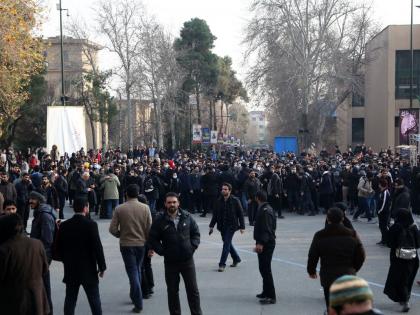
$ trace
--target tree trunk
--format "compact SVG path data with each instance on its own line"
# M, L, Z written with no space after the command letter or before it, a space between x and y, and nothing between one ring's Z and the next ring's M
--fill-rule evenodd
M169 115L171 134L171 147L173 152L175 152L176 146L176 132L175 125L177 114L176 116L177 111L175 110L172 112L174 113ZM175 109L174 107L173 109Z
M220 113L221 124L220 125L220 132L223 133L224 121L223 112L223 108L224 104L222 100L221 102Z
M101 135L102 149L105 151L107 148L108 128L108 124L105 122L101 122Z
M128 142L129 148L132 148L133 146L133 124L132 109L131 96L131 92L129 87L127 83L126 85L126 92L127 102L128 122Z
M209 105L209 110L210 108L209 115L209 128L211 129L213 125L213 107L212 105L214 101L211 99L210 98Z
M217 122L216 107L216 101L213 101L213 105L212 103L214 116L213 119L214 117L213 126L213 130L217 130Z
M200 126L201 124L201 120L200 103L200 94L198 88L196 90L196 103L197 117L197 121Z
M93 149L95 150L97 149L96 138L94 122L88 114L89 120L92 136L92 141Z
M228 104L226 104L226 122L225 129L225 133L228 134L228 130L229 116L229 111Z

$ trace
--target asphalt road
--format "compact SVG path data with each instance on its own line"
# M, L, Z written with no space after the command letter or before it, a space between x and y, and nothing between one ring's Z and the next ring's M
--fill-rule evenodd
M252 227L248 227L243 235L237 233L234 238L234 243L243 261L235 268L227 267L224 273L217 272L218 263L222 246L221 237L217 231L210 236L208 234L209 217L203 218L194 215L199 225L201 233L201 244L195 255L195 261L203 314L212 315L300 314L317 315L323 314L324 308L323 294L318 280L309 279L306 272L307 253L314 233L323 227L325 215L312 217L286 214L286 220L278 220L277 242L272 265L277 296L277 305L260 306L255 296L262 291L262 282L258 270L257 257L253 250ZM129 286L122 259L119 250L118 240L108 233L109 220L97 220L104 249L108 268L100 282L100 292L104 314L130 314L132 307L129 297ZM375 296L375 307L387 314L398 314L400 306L392 302L382 293L389 266L389 249L377 246L380 234L377 225L357 222L355 226L367 251L367 259L359 274L369 282ZM155 279L155 293L151 299L145 300L143 314L163 315L168 314L166 289L163 270L163 259L155 256L152 261ZM65 294L65 286L62 282L63 274L62 264L54 261L51 266L51 283L55 314L62 314ZM83 289L81 289L75 314L91 314ZM411 314L420 314L420 287L416 286L413 290ZM180 292L183 314L190 314L184 287L181 280ZM73 213L68 207L65 214L68 219Z

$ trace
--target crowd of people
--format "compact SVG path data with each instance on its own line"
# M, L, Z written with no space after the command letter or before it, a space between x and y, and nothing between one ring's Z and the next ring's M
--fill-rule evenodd
M194 253L200 242L200 233L192 214L199 213L201 217L212 216L209 226L209 235L216 225L222 236L223 246L218 271L223 272L230 253L234 268L242 261L232 242L235 231L244 232L247 224L254 227L255 248L263 281L263 292L257 296L262 304L275 304L276 298L271 263L275 245L277 219L284 219L283 211L312 216L326 214L326 228L315 235L309 252L308 273L312 279L317 277L316 266L321 259L321 284L324 288L327 307L331 306L330 292L334 291L334 282L342 276L355 275L362 266L365 258L364 248L347 215L354 221L365 219L367 223L378 223L381 235L377 245L391 247L390 269L384 292L394 301L401 303L403 312L410 310L409 299L419 264L417 250L420 246L419 233L412 216L420 214L420 167L411 166L408 158L388 149L377 153L363 145L343 152L337 148L334 152L321 151L318 155L306 153L297 156L292 153L277 154L268 150L249 150L238 148L217 151L214 147L207 150L167 152L153 148L139 147L123 152L119 149L81 151L61 155L56 145L49 151L42 149L25 153L5 149L0 156L0 207L3 211L1 232L0 261L11 251L11 246L32 247L34 266L39 266L46 297L38 296L29 309L37 309L36 314L53 314L48 266L53 259L63 261L66 287L65 314L73 314L80 285L84 287L93 314L101 314L98 280L105 273L106 265L97 225L93 219L112 219L109 232L120 239L120 247L130 284L130 296L136 313L141 312L143 305L142 299L152 296L154 284L150 258L156 253L165 257L165 276L168 289L168 303L171 314L181 314L178 294L179 274L184 278L191 314L202 314L193 258ZM63 222L66 199L73 208L75 216ZM24 238L20 231L42 242L44 252ZM88 263L87 269L74 260L74 253L82 253ZM31 231L27 231L30 209L34 210ZM3 273L1 280L10 285L15 281ZM333 309L331 314L342 314L342 308ZM2 229L6 222L14 228ZM30 314L17 309L14 314ZM87 274L79 274L82 268Z

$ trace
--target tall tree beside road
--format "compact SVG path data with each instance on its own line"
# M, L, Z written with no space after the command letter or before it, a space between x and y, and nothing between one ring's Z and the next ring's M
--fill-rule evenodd
M135 59L138 55L142 39L141 35L142 31L142 26L140 18L144 9L139 1L127 0L118 1L108 0L100 0L97 10L98 20L100 26L100 30L108 39L108 47L111 51L116 53L120 62L120 66L116 73L120 78L124 86L125 95L127 104L128 116L128 137L129 146L133 147L133 123L132 94L136 79L135 74Z
M308 129L310 139L321 145L327 119L332 116L338 106L354 92L361 92L363 88L363 66L369 61L365 59L365 45L376 31L370 17L370 9L359 2L343 0L255 0L250 8L254 15L247 28L244 42L249 46L246 56L251 63L247 79L248 85L270 112L271 121L280 131L286 129L289 133L300 129L304 132ZM307 147L309 141L305 138Z
M177 60L180 66L187 74L184 81L184 90L195 94L196 100L197 122L201 124L200 96L208 91L208 89L216 86L218 73L217 56L210 51L214 46L214 42L216 38L211 32L209 27L206 21L196 18L184 23L180 33L180 37L175 40L175 48L178 53Z
M22 114L21 109L30 96L28 90L30 84L33 77L43 71L44 65L43 45L41 40L33 36L33 32L38 28L38 10L36 1L30 0L2 0L0 3L0 143L2 147L8 147L12 143L16 123Z

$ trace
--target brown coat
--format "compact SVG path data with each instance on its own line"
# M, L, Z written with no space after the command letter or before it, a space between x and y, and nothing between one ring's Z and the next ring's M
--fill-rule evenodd
M44 315L49 313L49 307L42 277L48 270L47 260L44 248L42 244L39 240L29 238L22 235L18 235L0 245L0 297L1 313L19 315Z

